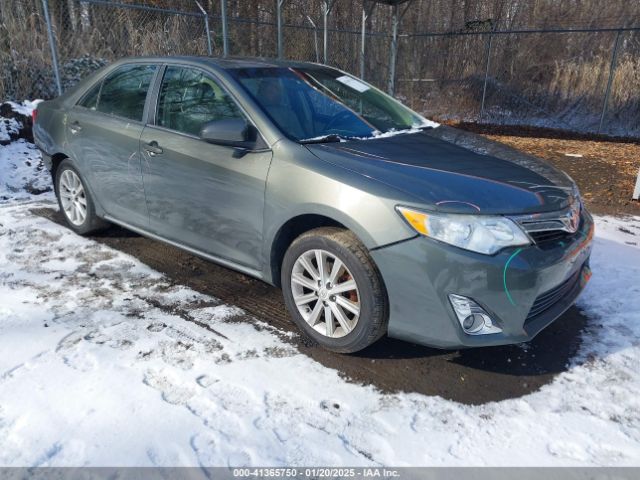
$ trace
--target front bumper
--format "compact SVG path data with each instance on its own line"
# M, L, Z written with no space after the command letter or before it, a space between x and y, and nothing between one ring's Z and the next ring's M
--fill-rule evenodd
M524 342L531 339L573 305L589 277L589 260L594 229L592 216L583 208L579 231L567 238L545 246L531 245L522 249L510 248L491 256L470 252L426 238L420 237L372 251L372 256L380 270L386 286L390 304L388 336L439 348L452 348L499 345ZM488 312L494 322L502 329L501 333L473 336L464 333L447 298L450 293L470 297Z

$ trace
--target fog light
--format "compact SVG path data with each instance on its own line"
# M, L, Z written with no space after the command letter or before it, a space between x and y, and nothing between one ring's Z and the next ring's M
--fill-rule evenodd
M482 314L476 313L472 314L465 318L462 324L465 331L470 332L474 332L482 328L484 324L484 319Z
M502 330L494 324L489 315L476 303L471 298L453 294L449 294L449 299L460 323L465 333L472 335L479 335L500 333Z

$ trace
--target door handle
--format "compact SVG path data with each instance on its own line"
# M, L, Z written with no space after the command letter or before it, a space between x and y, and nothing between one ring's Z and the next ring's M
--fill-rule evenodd
M145 145L144 150L152 157L163 153L163 150L159 145L157 141L152 141L146 144Z
M72 134L76 134L80 132L83 129L78 121L75 121L71 123L69 127L70 131Z

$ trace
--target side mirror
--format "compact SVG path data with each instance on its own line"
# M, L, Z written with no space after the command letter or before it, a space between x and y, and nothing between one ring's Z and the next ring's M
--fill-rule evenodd
M200 135L201 139L210 143L235 147L239 147L248 148L252 147L255 142L255 138L251 139L256 136L251 134L252 127L243 119L222 119L208 122L203 125L200 131Z

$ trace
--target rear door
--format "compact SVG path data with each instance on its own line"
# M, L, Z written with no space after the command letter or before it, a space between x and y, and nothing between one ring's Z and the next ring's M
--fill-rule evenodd
M208 143L198 138L202 124L215 120L241 118L249 121L234 99L212 75L197 68L184 66L166 66L159 89L155 118L144 129L141 139L144 183L150 218L151 230L161 236L200 251L251 269L260 269L261 262L264 196L266 180L272 154L267 148L250 152L242 152L232 147Z
M143 64L131 64L119 67L91 89L69 112L66 120L67 138L72 152L84 177L88 180L95 197L107 214L118 220L147 229L149 220L143 187L139 144L149 89L157 69L157 65Z

